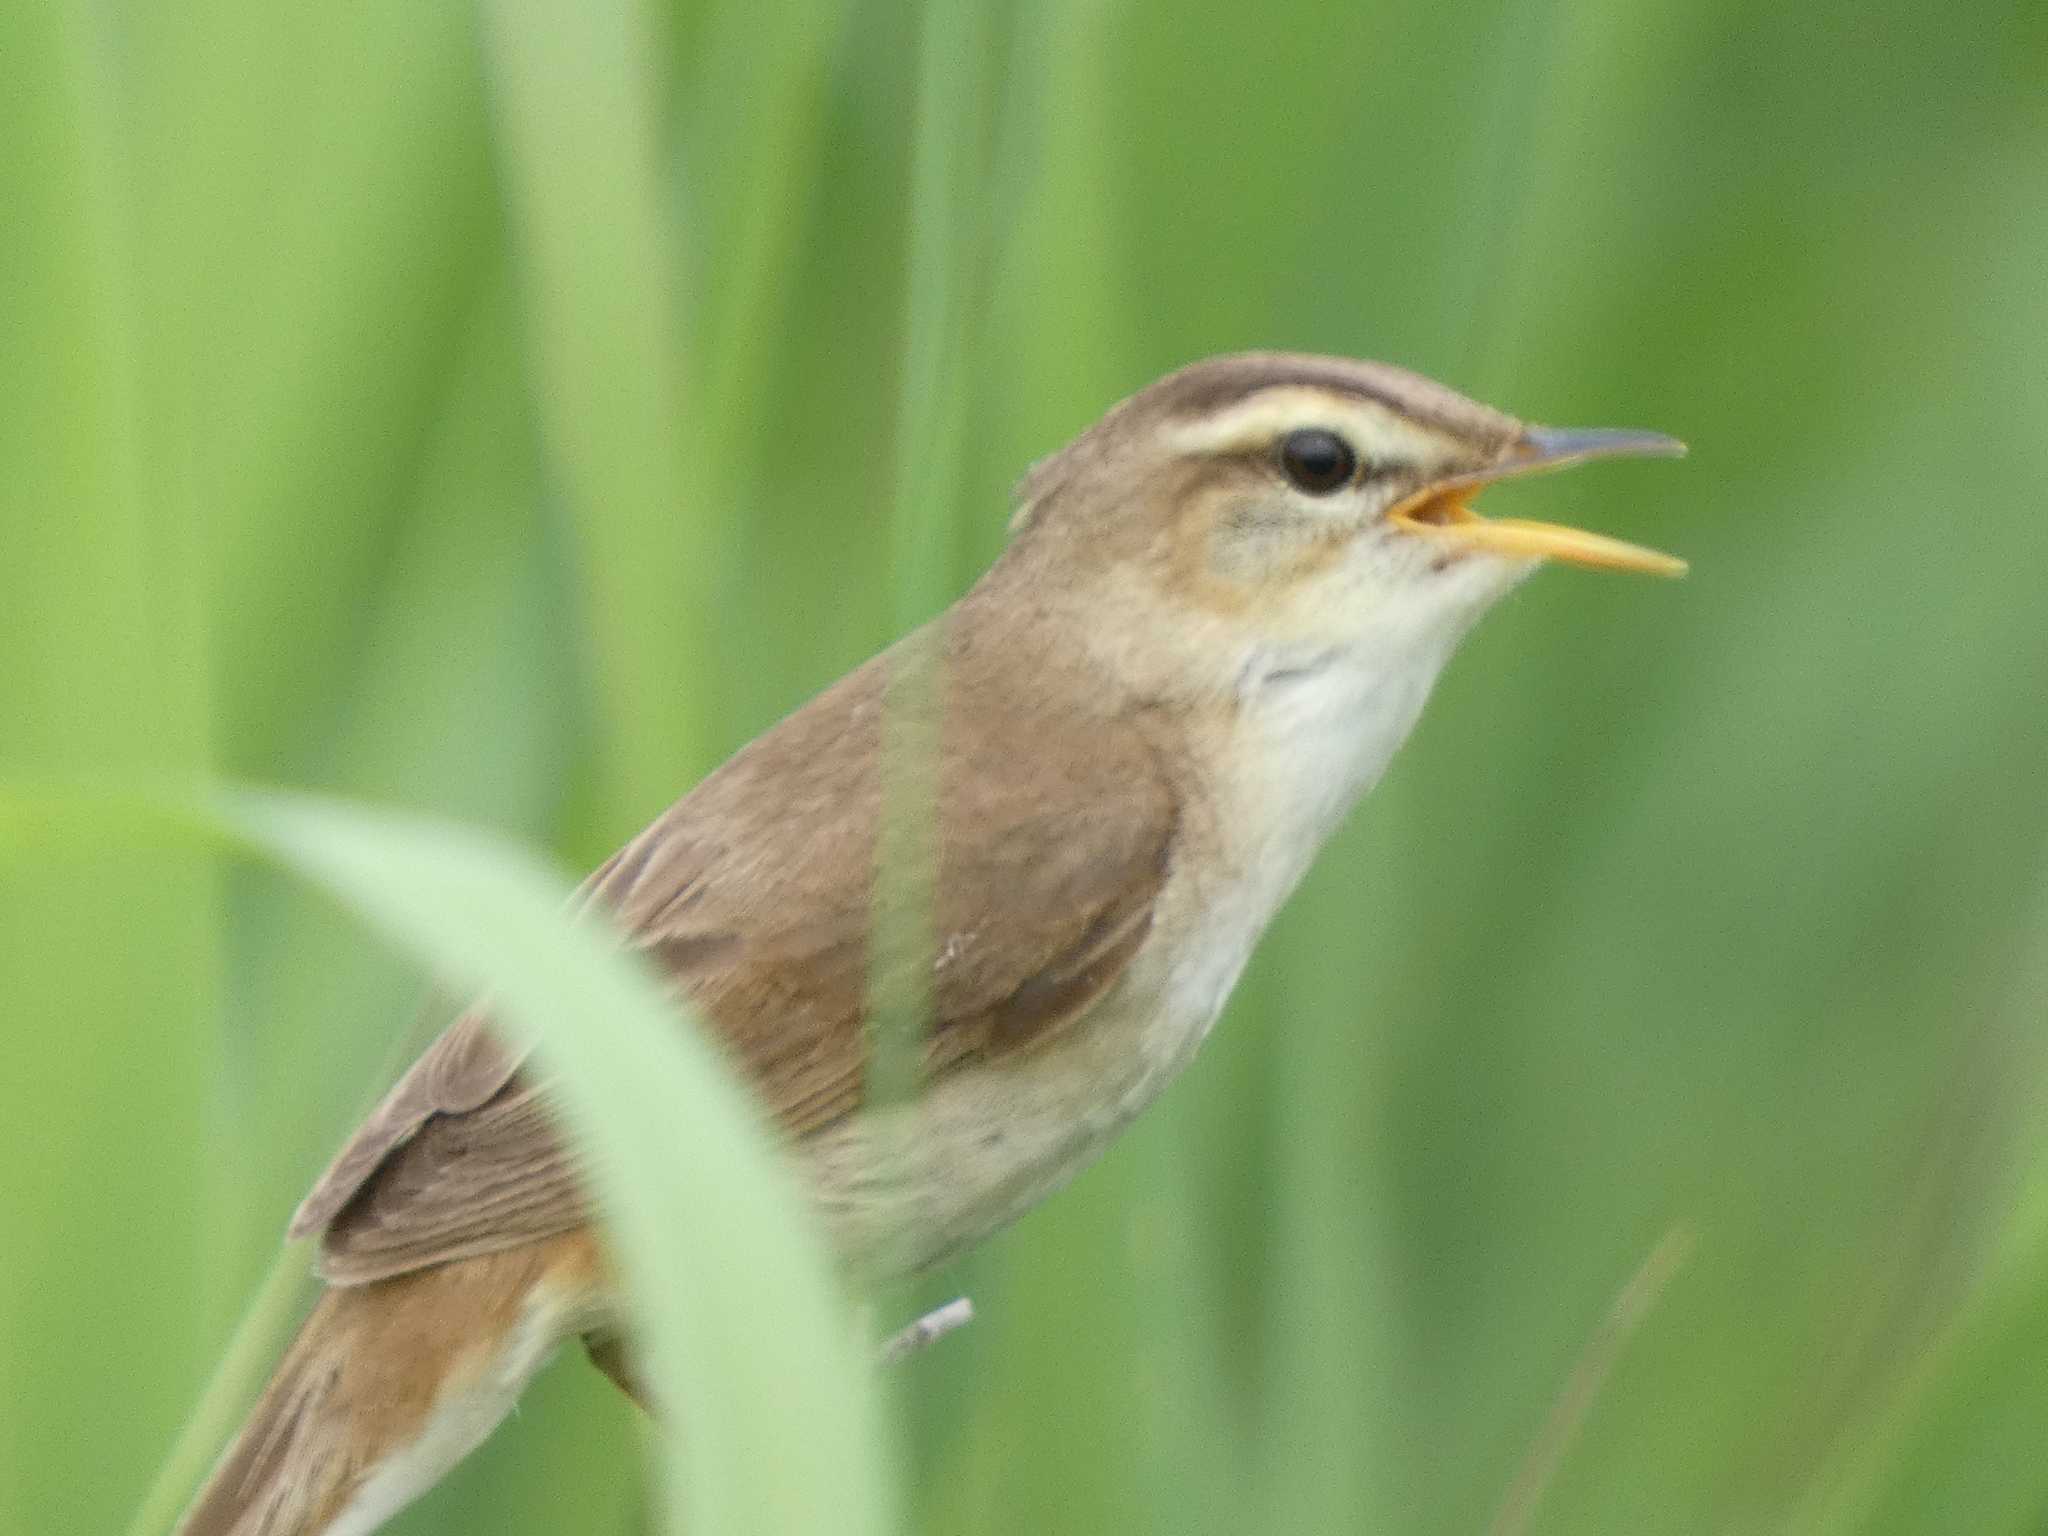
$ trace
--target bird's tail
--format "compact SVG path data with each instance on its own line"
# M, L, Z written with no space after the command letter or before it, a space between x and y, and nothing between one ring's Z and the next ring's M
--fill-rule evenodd
M462 1260L371 1284L331 1289L320 1298L241 1430L178 1527L177 1536L366 1536L431 1486L492 1431L558 1343L598 1321L602 1281L595 1244L582 1230L519 1249Z

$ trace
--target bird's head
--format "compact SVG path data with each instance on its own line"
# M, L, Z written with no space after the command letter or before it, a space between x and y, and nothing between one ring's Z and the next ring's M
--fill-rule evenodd
M1482 518L1470 508L1473 495L1493 482L1610 456L1680 454L1682 444L1652 432L1534 428L1405 370L1377 363L1295 354L1252 353L1209 359L1169 375L1117 406L1073 443L1035 467L1022 486L1016 522L1028 542L1055 549L1072 577L1097 592L1108 584L1109 630L1099 636L1144 672L1145 652L1175 652L1169 669L1238 684L1251 672L1287 673L1308 657L1374 650L1391 661L1411 650L1440 659L1476 617L1544 560L1675 577L1686 567L1674 557L1576 529L1544 523Z

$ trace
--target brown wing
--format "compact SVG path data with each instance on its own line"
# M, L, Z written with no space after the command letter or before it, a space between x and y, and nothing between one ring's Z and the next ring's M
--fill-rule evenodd
M882 797L880 740L886 656L853 674L738 754L592 876L584 896L610 908L623 931L676 981L792 1136L809 1134L859 1107L865 1063L862 1028L876 831ZM1019 688L970 626L955 623L937 735L941 862L935 896L934 1023L925 1054L928 1073L949 1072L978 1057L1025 1049L1078 1018L1115 979L1144 938L1172 850L1176 802L1145 734L1127 719L1081 718L1046 701L1061 688ZM323 1267L331 1281L351 1284L536 1239L586 1218L574 1165L517 1062L472 1013L432 1046L345 1149L294 1218L294 1235L324 1230Z
M434 1041L349 1140L293 1215L289 1233L294 1239L324 1229L348 1200L392 1153L412 1139L433 1116L462 1116L482 1108L509 1082L517 1061L487 1030L481 1014L466 1013Z

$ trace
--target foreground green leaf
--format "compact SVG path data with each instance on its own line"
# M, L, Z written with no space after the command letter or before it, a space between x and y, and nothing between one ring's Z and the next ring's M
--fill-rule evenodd
M82 835L119 840L169 829L195 830L245 846L323 890L449 983L489 993L494 1017L514 1040L537 1047L556 1081L562 1117L586 1157L591 1183L606 1213L653 1395L678 1409L668 1417L660 1482L669 1530L709 1533L880 1532L890 1524L872 1380L821 1244L805 1225L788 1173L778 1165L759 1119L701 1036L682 1028L652 979L621 955L596 921L564 921L564 883L532 856L501 839L449 824L300 795L232 789L196 801L0 796L0 853L31 838Z

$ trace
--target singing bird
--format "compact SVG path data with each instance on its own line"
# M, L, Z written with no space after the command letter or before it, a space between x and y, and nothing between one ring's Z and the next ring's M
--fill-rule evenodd
M1326 838L1409 733L1444 662L1477 619L1544 560L1675 576L1675 558L1569 528L1480 518L1467 503L1487 483L1604 456L1682 453L1655 433L1534 428L1395 366L1306 355L1255 352L1196 362L1144 388L1026 474L1005 551L981 581L929 625L840 680L724 763L593 874L579 892L662 971L773 1114L831 1239L847 1263L908 1272L940 1262L1008 1223L1091 1162L1187 1062L1219 1013L1253 947ZM180 1529L184 1536L367 1536L489 1434L557 1344L576 1337L631 1392L631 1344L576 1162L528 1065L472 1010L429 1047L346 1145L295 1214L293 1236L317 1234L325 1291ZM884 1140L862 1107L887 687L913 646L933 660L931 1019L914 1088Z

